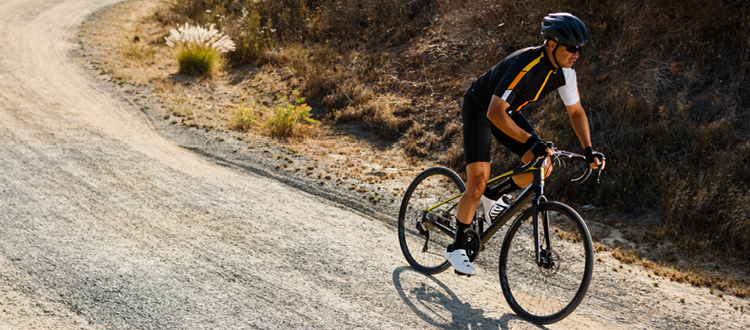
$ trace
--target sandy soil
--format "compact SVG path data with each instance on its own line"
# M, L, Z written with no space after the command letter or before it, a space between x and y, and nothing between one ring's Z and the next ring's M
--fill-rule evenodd
M398 152L380 147L360 148L362 157L348 167L336 162L350 156L330 151L337 147L356 147L357 141L340 136L327 141L329 149L285 145L258 137L238 136L232 132L173 124L174 116L167 117L171 100L157 97L168 94L167 88L114 79L116 66L107 67L79 37L79 26L93 13L90 21L136 29L136 25L125 25L148 14L150 3L135 2L111 7L117 0L8 0L0 4L0 34L5 38L0 51L0 312L0 329L96 329L363 328L386 329L419 328L580 329L748 329L750 301L659 278L638 267L623 265L602 252L597 259L594 280L586 299L571 317L543 328L516 317L503 300L496 278L497 247L490 246L479 258L480 275L467 279L448 272L431 277L415 272L405 263L398 246L392 202L387 198L375 204L372 199L395 195L409 183L404 179L381 180L382 173L398 172L407 179L423 167L397 161ZM216 89L210 83L188 82L195 105L208 98L199 91ZM353 166L365 175L344 178ZM172 75L170 66L160 65L166 76ZM213 91L211 95L232 95L232 91ZM393 159L390 165L377 150ZM224 106L231 107L232 98L226 97ZM328 180L323 174L335 172Z

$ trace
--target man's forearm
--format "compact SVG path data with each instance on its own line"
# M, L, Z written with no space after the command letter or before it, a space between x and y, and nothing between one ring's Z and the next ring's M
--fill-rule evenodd
M584 111L578 111L580 112L572 113L570 117L573 128L580 141L583 148L587 147L592 146L590 135L589 123L586 115Z
M517 125L506 112L510 105L508 103L496 96L493 96L490 106L487 113L487 118L499 129L504 133L514 139L520 142L524 142L529 138L530 134Z

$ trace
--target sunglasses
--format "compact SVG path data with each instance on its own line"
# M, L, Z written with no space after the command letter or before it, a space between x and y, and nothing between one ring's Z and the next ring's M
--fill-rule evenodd
M573 54L577 53L580 49L582 47L578 46L567 46L566 49L569 53Z

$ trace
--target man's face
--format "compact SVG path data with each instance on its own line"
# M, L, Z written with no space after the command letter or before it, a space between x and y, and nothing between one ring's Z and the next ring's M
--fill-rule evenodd
M557 62L561 67L570 68L574 65L577 60L579 56L579 52L572 53L567 49L570 48L565 46L561 45L557 49L556 54ZM570 47L571 49L575 47ZM551 48L554 49L554 46Z

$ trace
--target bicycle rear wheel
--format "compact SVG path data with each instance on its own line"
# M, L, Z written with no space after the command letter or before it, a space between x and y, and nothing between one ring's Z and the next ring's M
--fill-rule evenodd
M549 262L538 265L535 260L533 220L533 208L527 209L514 221L505 237L501 251L499 269L501 286L507 302L516 314L528 320L541 324L550 324L561 320L573 312L583 299L591 281L593 269L593 244L587 227L578 213L568 206L557 202L544 202L540 204L539 220L541 229L543 220L548 219L550 226L550 249L542 248L542 255ZM540 229L540 236L544 237L543 230Z
M398 227L399 241L403 254L410 265L418 271L428 274L434 274L444 271L450 266L443 254L447 246L453 242L455 235L455 221L456 208L459 198L447 201L465 191L465 185L456 173L445 167L433 167L422 172L414 179L404 194L400 209ZM448 232L439 228L440 226L444 227Z

